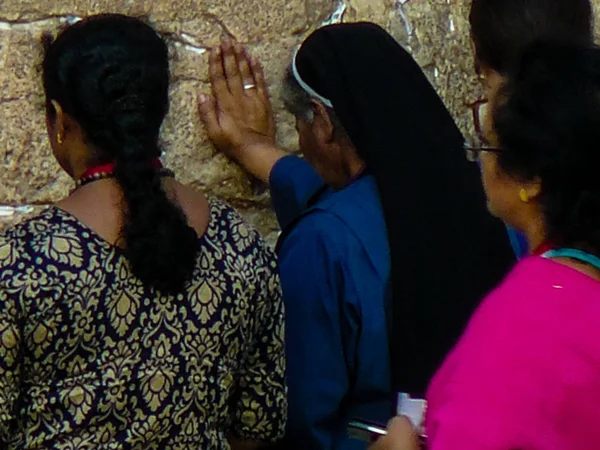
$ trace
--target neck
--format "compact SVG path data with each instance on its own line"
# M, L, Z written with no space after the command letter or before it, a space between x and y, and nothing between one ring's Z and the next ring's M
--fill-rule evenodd
M78 143L78 140L67 149L66 148L61 158L57 158L61 166L69 175L75 181L79 180L89 168L95 165L92 161L94 160L93 155L97 154L96 150L92 148Z
M75 181L79 180L81 178L88 168L88 166L84 164L79 163L79 161L70 161L69 164L63 165L62 163L61 166L70 177Z
M345 179L342 188L347 186L352 183L364 172L366 164L358 155L354 149L345 149L344 152L348 156L344 163L344 171Z
M349 171L348 169L348 183L352 183L355 179L361 176L365 169L365 166L362 162L361 164L353 166Z
M527 241L530 252L531 252L538 248L543 244L546 243L547 237L545 230L545 226L542 220L538 219L529 221L527 226L522 229L522 233L523 232Z

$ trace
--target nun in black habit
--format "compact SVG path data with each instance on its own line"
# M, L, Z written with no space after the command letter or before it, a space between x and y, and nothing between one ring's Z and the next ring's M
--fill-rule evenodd
M393 414L393 392L400 391L422 397L430 379L463 330L471 313L487 292L500 282L515 260L504 225L489 215L477 168L464 158L462 135L441 100L415 61L386 31L373 23L350 23L323 27L310 34L294 55L284 80L283 102L295 117L303 158L280 151L275 144L275 128L262 68L239 44L227 42L210 54L210 71L213 96L200 96L200 115L215 146L269 185L282 233L277 247L286 313L286 338L289 393L288 429L283 448L320 449L363 449L365 444L347 439L347 422L354 417L383 422Z

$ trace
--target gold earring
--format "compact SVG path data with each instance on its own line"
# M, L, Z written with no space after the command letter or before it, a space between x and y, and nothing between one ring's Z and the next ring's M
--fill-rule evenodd
M519 192L519 194L520 200L524 203L529 203L529 197L527 192L523 187Z
M57 134L57 138L56 139L58 144L61 145L63 144L63 138L61 134Z

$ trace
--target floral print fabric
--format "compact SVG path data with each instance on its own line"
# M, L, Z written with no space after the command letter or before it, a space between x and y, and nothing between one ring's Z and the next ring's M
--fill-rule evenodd
M231 208L212 200L210 227L200 239L201 252L186 295L161 295L134 278L121 251L106 242L72 216L56 207L0 235L0 447L11 449L228 449L227 435L249 440L274 441L283 434L286 411L284 376L283 309L275 259L258 236Z

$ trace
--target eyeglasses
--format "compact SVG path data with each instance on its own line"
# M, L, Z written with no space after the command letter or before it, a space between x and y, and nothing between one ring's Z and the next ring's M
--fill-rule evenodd
M502 153L503 149L490 146L485 137L482 126L485 116L488 103L487 100L480 100L471 105L476 139L475 141L467 140L464 145L464 148L467 160L471 162L478 162L482 152Z
M503 149L495 147L490 147L484 143L476 144L471 143L473 142L466 141L464 144L464 148L467 160L470 162L480 162L480 157L482 152L501 153L503 152Z

